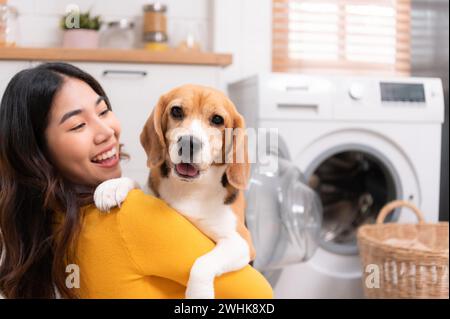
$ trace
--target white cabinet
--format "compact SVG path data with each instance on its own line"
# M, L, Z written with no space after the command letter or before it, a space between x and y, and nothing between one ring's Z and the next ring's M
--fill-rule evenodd
M26 62L16 61L0 61L0 97L3 97L4 92L8 84L14 75L21 70L25 69L29 67L30 67L30 62L24 61Z

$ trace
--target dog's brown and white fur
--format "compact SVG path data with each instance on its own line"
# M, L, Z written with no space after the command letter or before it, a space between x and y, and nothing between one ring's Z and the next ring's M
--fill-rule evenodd
M241 269L254 259L255 253L250 234L245 226L244 213L244 200L242 192L248 182L250 170L248 162L236 163L234 155L237 149L245 146L245 137L239 134L231 138L232 145L227 145L225 137L225 128L237 128L244 129L244 120L230 100L222 93L214 89L192 85L187 85L175 89L162 96L145 125L140 138L148 157L147 165L151 169L148 186L154 194L164 200L184 216L217 244L213 250L196 260L191 270L186 292L186 298L214 298L214 278L224 273ZM95 201L98 207L105 210L120 204L125 198L128 191L136 187L135 183L126 177L102 183L95 192ZM198 151L190 153L190 165L181 155L179 151L180 140L187 136L201 142ZM224 161L232 155L232 161ZM216 134L210 134L212 128Z

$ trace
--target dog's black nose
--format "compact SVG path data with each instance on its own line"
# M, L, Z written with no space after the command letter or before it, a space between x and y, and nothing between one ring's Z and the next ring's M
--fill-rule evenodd
M186 135L180 137L177 142L179 146L179 149L178 154L183 157L190 158L202 148L202 144L201 140L191 135Z

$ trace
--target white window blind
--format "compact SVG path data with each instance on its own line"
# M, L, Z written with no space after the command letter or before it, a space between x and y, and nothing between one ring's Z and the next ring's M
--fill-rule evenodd
M406 75L410 73L410 22L411 9L410 0L273 0L273 32L272 67L274 72L303 72L328 71L332 70L347 73L367 73Z

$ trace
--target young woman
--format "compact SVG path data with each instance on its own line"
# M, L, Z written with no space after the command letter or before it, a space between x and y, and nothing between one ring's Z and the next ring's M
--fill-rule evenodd
M92 203L93 191L103 181L121 176L120 159L124 157L120 145L120 125L102 88L94 78L74 66L62 63L50 63L19 72L10 82L3 96L0 109L0 293L9 298L53 298L59 296L66 298L183 298L191 266L197 258L213 248L214 243L165 203L138 190L131 191L121 207L108 214L100 213ZM215 282L216 298L272 298L272 289L263 276L248 265L242 270L218 277Z

